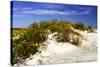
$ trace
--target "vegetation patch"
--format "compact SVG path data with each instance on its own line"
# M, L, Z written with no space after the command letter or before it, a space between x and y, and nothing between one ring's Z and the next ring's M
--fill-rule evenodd
M56 40L59 42L69 42L77 46L81 44L81 40L80 40L82 37L83 36L73 30L74 29L82 30L82 31L86 30L90 32L93 32L93 30L91 26L87 26L80 22L78 22L74 24L73 24L70 22L62 20L58 20L54 19L54 20L45 21L35 22L28 26L28 27L20 29L21 28L12 29L12 38L11 36L12 41L12 45L13 51L12 49L13 53L12 52L13 60L13 64L20 62L18 61L22 62L24 62L20 60L24 60L32 55L33 55L37 52L38 52L39 47L44 44L42 43L46 41L44 40L47 40L48 35L51 33L56 32L58 33L57 36ZM19 37L16 39L12 39L15 37L17 36ZM18 36L19 34L21 36Z

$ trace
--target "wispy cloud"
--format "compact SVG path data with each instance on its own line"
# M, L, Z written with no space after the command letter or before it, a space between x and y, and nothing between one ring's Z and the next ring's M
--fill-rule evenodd
M44 4L42 3L42 4L38 4L38 6L37 7L34 7L34 6L15 7L13 9L15 14L20 14L21 15L21 14L23 15L23 14L27 14L28 15L28 14L38 14L38 15L41 14L42 16L43 14L59 14L59 15L85 15L85 14L90 14L92 10L90 7L85 7L85 6L69 6L69 5L67 6L60 4L58 5L58 4ZM69 7L68 6L69 6Z
M37 10L24 11L21 13L28 14L53 14L66 15L78 15L85 14L89 14L91 12L88 10L78 12L80 11L78 11L72 10L74 11L64 11L52 10L39 10L41 9Z
M79 7L75 6L77 7L74 7L74 9L70 8L66 8L66 10L64 7L64 11L61 7L65 6L64 5L60 5L60 7L56 5L51 5L53 6L48 5L50 6L46 5L40 5L43 7L43 6L46 7L48 7L46 8L39 9L41 8L36 9L31 7L22 7L18 8L20 7L16 8L16 7L12 10L14 10L16 15L19 14L17 15L21 16L25 15L28 14L26 15L31 14L39 14L37 15L41 14L39 15L48 14L53 14L51 15L55 14L58 15L56 14L63 15L83 15L90 14L92 10L91 8ZM48 9L47 8L51 8L53 9ZM58 9L54 9L55 8L60 8ZM58 10L61 9L63 10ZM17 13L18 14L16 14L16 13Z
M32 8L28 7L19 8L15 7L14 9L13 7L13 11L23 11L32 10Z
M69 12L66 12L54 10L35 10L31 11L23 11L23 13L28 14L69 14Z
M14 14L11 16L16 17L24 17L28 15L18 14Z
M52 4L48 3L50 4L40 4L40 6L41 6L48 9L56 8L57 9L61 9L65 7L65 5L58 4L60 5L56 4Z

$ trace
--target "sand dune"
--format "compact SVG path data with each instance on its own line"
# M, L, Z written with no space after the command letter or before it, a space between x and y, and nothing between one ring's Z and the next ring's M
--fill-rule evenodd
M49 33L47 41L43 42L47 45L45 49L40 49L41 51L41 53L37 53L34 55L33 55L29 58L27 58L23 64L16 64L13 66L18 67L18 66L20 67L24 67L26 65L33 65L48 64L56 64L61 63L59 64L64 63L70 63L83 62L96 61L97 59L97 33L90 33L84 32L80 33L87 39L83 41L81 45L81 46L78 47L70 43L66 42L60 42L58 43L55 38L56 37L53 37L56 33L57 32L50 34Z

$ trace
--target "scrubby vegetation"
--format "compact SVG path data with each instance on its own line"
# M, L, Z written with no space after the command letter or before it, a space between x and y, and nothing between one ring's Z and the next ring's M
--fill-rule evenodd
M53 20L45 21L41 21L37 23L37 22L32 23L32 24L25 29L11 29L13 30L12 33L13 37L12 35L12 46L13 50L12 49L13 53L12 52L13 60L13 64L20 62L18 61L22 62L24 62L20 60L24 60L37 52L38 52L38 47L39 49L40 45L44 45L42 43L46 40L49 34L54 32L58 32L57 37L57 41L60 42L69 42L73 44L78 46L79 44L80 46L80 41L79 39L83 36L73 30L74 29L84 30L88 30L92 32L93 30L91 26L87 26L80 22L73 24L69 22L63 20L59 20L59 21L55 19ZM13 39L13 38L17 36L18 35L20 35L18 39ZM75 36L77 37L74 37Z
M91 26L87 26L80 22L75 22L77 23L73 24L73 26L75 29L84 30L82 31L87 30L89 32L93 32L93 30Z
M26 28L12 28L12 37L16 37L16 36L20 35L20 36L24 34L27 30Z

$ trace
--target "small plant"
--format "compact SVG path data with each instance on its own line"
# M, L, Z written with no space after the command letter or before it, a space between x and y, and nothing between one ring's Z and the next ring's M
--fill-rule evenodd
M88 32L94 32L91 26L88 26L87 28Z
M73 25L75 29L84 30L85 30L85 25L84 24L80 22L77 22Z

